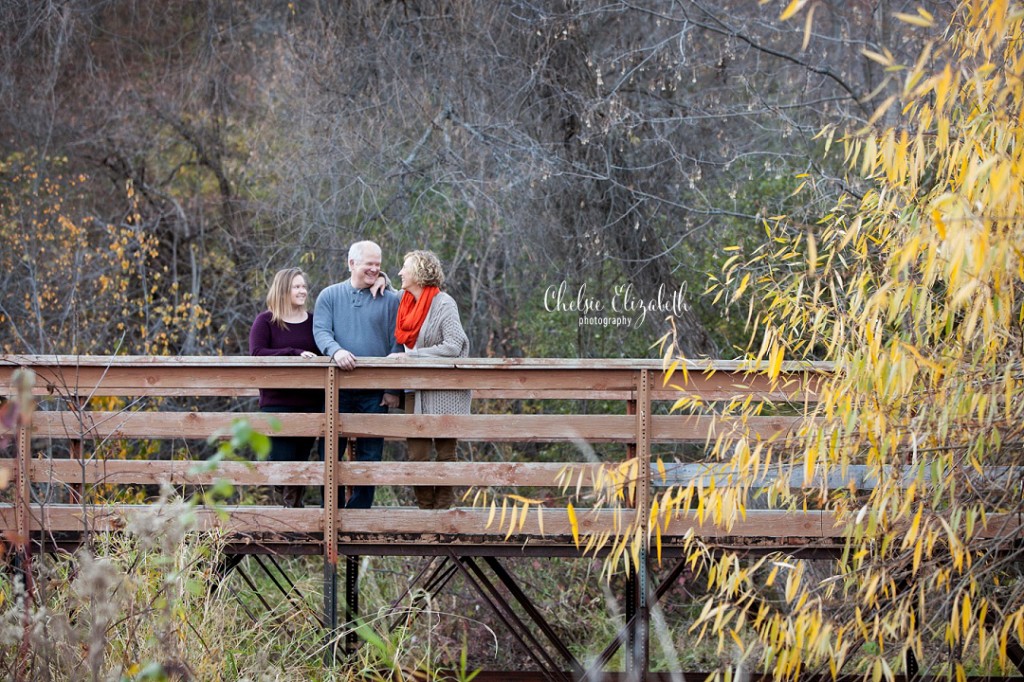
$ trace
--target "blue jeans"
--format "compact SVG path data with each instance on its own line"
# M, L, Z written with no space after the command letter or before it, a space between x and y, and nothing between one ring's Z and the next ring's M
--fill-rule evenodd
M377 414L386 413L388 408L381 404L385 392L374 390L341 390L339 394L339 412L344 413ZM356 461L365 462L382 461L384 438L356 438L355 457ZM367 509L372 506L375 493L375 486L353 486L351 495L345 504L345 508ZM343 450L343 440L339 445L339 457Z
M301 461L308 461L310 452L319 439L312 437L292 437L270 436L271 447L268 457L268 461L278 462ZM323 405L315 407L264 406L259 409L264 413L317 413L323 411Z

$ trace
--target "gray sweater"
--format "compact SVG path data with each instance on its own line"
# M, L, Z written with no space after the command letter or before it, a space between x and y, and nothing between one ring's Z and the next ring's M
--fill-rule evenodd
M457 304L451 296L443 292L439 292L432 301L431 307L419 333L415 349L409 352L410 357L459 358L469 356L469 342L461 323ZM470 414L471 392L467 390L416 390L415 414Z
M358 357L381 357L403 350L394 337L399 299L395 292L385 289L374 299L368 289L355 289L348 280L328 287L318 295L315 305L313 319L313 334L317 345L325 356L331 357L340 349L348 350Z

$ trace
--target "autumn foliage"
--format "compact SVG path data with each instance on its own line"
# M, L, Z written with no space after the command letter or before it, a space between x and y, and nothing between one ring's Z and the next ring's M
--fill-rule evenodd
M93 354L169 354L177 351L186 336L202 336L211 321L210 314L169 276L166 258L156 237L141 226L134 189L130 181L125 185L122 196L124 208L119 223L99 221L86 210L81 187L87 176L65 172L66 160L49 158L35 163L18 153L0 162L0 262L3 284L0 290L0 322L7 330L2 352Z
M908 656L926 673L963 677L982 671L1006 674L1024 636L1024 583L1021 579L1018 530L992 527L991 514L1022 511L1022 334L1024 282L1024 10L1017 2L962 2L952 23L943 33L925 10L896 18L936 35L913 64L900 64L891 54L866 52L900 86L899 93L879 103L867 126L849 132L831 125L820 134L828 153L846 156L848 190L833 210L815 225L777 216L765 222L770 242L756 253L734 258L709 291L747 306L752 336L751 359L777 377L783 361L829 360L837 367L810 416L823 421L787 443L718 443L713 452L739 472L736 489L709 491L704 500L727 523L743 513L755 472L770 467L815 477L864 464L879 482L871 491L775 488L773 496L791 508L824 507L845 517L846 550L825 572L815 562L775 556L755 562L695 552L711 593L694 631L733 651L745 666L763 667L782 680L809 672L860 673L874 681L908 671ZM813 196L821 179L807 175L801 192ZM751 414L757 406L731 405L735 415ZM786 14L800 16L804 3L793 2Z

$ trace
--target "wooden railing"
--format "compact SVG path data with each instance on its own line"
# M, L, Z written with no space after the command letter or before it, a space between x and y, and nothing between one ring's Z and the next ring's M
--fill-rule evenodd
M393 506L361 510L337 509L334 485L412 486L449 485L488 488L556 487L556 477L568 467L588 485L598 466L637 457L639 468L633 510L616 519L610 511L577 509L580 533L607 531L633 520L631 513L645 515L652 488L665 482L649 468L651 448L664 443L706 444L730 423L707 414L668 414L665 401L675 401L683 391L709 401L754 400L793 404L788 416L754 417L744 424L745 433L767 438L796 433L803 404L814 400L816 385L829 369L819 365L789 367L779 383L746 371L737 362L691 363L666 386L661 362L648 360L494 360L421 361L363 360L354 372L342 372L324 359L221 357L136 357L8 356L0 358L0 393L11 394L13 373L21 366L33 370L39 407L25 428L12 430L16 456L0 461L17 482L0 507L0 529L26 534L114 530L147 508L145 504L97 503L94 486L208 486L225 479L237 486L274 485L323 486L326 508L295 509L254 504L195 509L201 527L221 528L239 541L285 542L296 549L304 542L316 543L333 536L344 542L428 542L444 535L446 542L504 542L508 530L488 521L489 510L465 506L443 512ZM556 462L509 461L432 463L338 461L333 438L326 438L328 455L323 462L224 462L209 471L191 460L117 459L109 453L114 441L197 440L227 436L235 420L245 419L257 430L271 432L267 414L238 410L256 407L252 397L259 387L318 389L332 406L336 388L457 388L474 390L474 414L466 416L361 415L349 414L276 414L282 436L448 437L487 443L574 443L577 460ZM708 537L830 537L836 535L835 521L828 512L751 511L727 531L688 517L673 523L665 535L678 537L691 528ZM571 527L563 508L532 512L510 540L570 544ZM478 413L504 403L488 401L565 401L530 405L557 405L558 413ZM714 476L714 470L698 464L668 465L669 482L680 483L693 476ZM619 443L617 460L589 461L583 454L593 443ZM180 397L216 404L216 409L181 411ZM597 414L594 401L620 401L619 414ZM113 396L123 401L117 410L97 409L100 399ZM58 457L41 454L53 443L66 443Z

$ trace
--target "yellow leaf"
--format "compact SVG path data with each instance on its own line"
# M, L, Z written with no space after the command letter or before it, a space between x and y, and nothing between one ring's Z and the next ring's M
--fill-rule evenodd
M575 545L578 550L579 547L579 526L574 507L571 502L567 504L567 512L570 524Z
M489 528L491 525L494 519L496 511L496 505L493 499L490 506L490 510L485 528Z
M769 378L774 379L779 378L784 358L784 352L782 346L778 345L772 350L770 366L768 372Z
M864 56L886 67L891 66L892 62L891 58L879 53L866 49L862 49L861 52Z
M897 12L893 16L903 22L913 25L926 28L933 26L933 20L930 14L924 13L917 15Z
M808 274L812 276L815 275L817 263L817 245L814 235L808 232L807 239L807 250Z
M803 41L801 49L806 50L808 46L812 29L813 21L813 17L816 5L812 5L807 15L805 22Z
M869 117L868 126L872 125L880 119L888 110L897 99L897 95L892 95L882 102L877 108L870 118ZM869 138L869 140L873 140L873 138Z
M741 281L739 286L731 298L731 302L734 302L740 298L747 287L749 283L751 277L751 273L747 272L744 276Z
M785 21L793 17L803 6L807 0L792 0L779 17L780 20Z
M519 509L518 505L513 504L511 512L507 531L504 539L508 540L511 535L514 531L516 527L516 522L517 516ZM524 509L524 516L525 514L525 507Z

